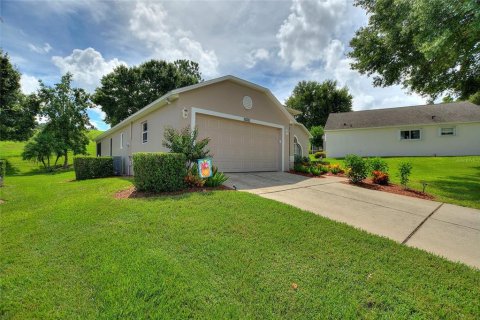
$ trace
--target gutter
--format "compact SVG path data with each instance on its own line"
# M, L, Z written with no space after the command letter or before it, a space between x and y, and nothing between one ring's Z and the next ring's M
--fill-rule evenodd
M102 139L111 134L130 122L131 123L140 118L162 107L171 103L179 98L179 95L174 93L169 92L163 96L156 100L151 103L145 107L139 110L135 113L131 115L113 127L96 137L95 140L97 142Z
M448 122L428 123L410 124L382 126L376 127L363 127L353 128L331 129L324 129L324 132L333 132L352 131L357 130L378 129L388 129L395 128L414 127L429 126L448 125L469 124L480 123L480 121L469 121L467 122Z

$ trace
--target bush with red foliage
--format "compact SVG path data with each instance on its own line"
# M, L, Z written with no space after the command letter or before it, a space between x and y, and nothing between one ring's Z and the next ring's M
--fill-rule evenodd
M372 179L373 183L381 185L388 185L389 183L389 174L381 171L373 171L372 174Z

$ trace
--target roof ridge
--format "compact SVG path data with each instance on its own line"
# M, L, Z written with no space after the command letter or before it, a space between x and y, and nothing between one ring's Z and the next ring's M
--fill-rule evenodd
M351 113L356 112L354 113L365 112L372 112L386 110L402 109L411 108L416 108L432 106L437 106L451 104L457 104L466 103L470 104L475 105L475 104L467 100L463 100L465 101L448 102L444 102L433 104L416 105L404 106L392 107L373 109L361 110L344 112L332 113L333 114L344 114Z

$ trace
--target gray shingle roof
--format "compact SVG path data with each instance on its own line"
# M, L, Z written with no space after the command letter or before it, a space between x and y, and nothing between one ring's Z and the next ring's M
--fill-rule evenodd
M471 122L480 122L480 106L466 101L464 102L445 103L439 104L414 106L382 109L358 111L342 113L331 113L329 116L325 126L325 130L333 130L376 127L435 124L446 123Z

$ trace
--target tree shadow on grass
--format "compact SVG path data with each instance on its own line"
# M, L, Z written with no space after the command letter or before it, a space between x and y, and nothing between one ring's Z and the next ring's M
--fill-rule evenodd
M478 172L472 175L452 176L448 176L437 180L431 181L431 185L442 191L443 196L460 201L480 202L480 167L473 167Z
M5 161L6 167L5 165L6 171L6 175L8 176L12 175L16 175L20 173L20 170L14 166L12 164L7 158Z

